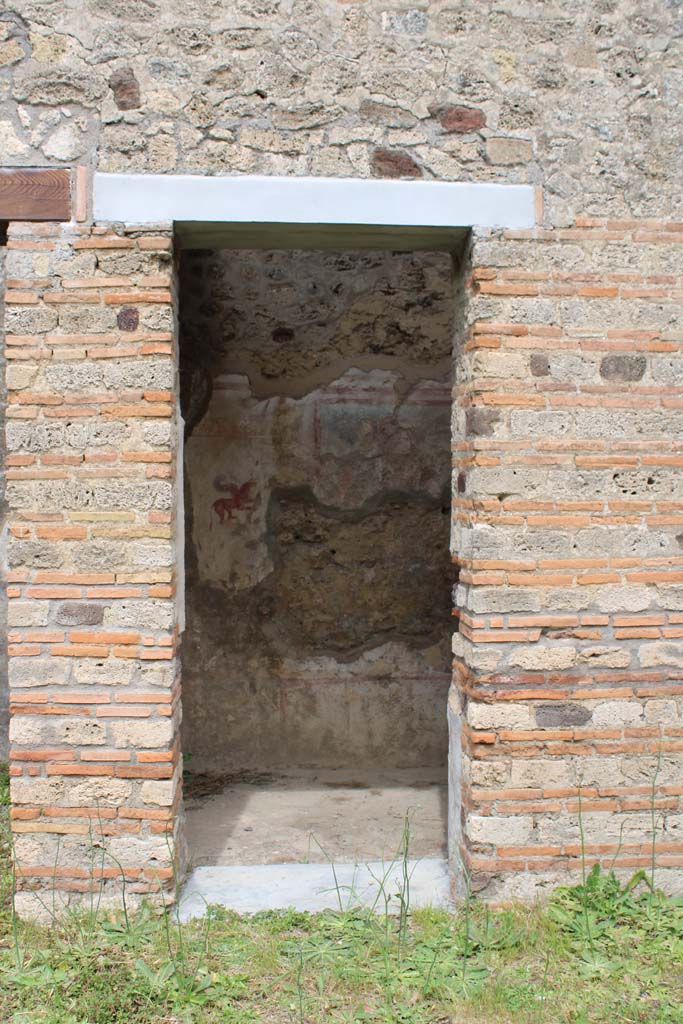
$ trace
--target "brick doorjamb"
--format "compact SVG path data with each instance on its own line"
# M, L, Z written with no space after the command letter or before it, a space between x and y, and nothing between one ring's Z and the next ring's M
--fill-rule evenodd
M174 871L182 871L179 677L177 665L177 553L178 477L177 342L171 226L127 227L17 222L9 223L5 325L7 361L7 495L10 531L8 585L12 828L17 872L17 910L41 916L52 886L73 899L97 889L105 899L119 900L123 881L132 897L170 890Z

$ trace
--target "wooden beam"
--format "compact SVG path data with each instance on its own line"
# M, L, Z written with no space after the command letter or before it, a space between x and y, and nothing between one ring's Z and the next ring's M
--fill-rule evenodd
M66 169L38 168L0 168L0 220L45 221L68 221L71 217L70 171Z

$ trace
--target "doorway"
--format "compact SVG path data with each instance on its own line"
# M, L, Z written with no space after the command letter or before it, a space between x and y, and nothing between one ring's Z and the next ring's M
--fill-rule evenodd
M186 623L182 652L186 816L191 861L194 866L320 861L365 861L393 855L409 819L412 855L444 858L447 840L447 725L453 573L450 556L450 414L454 339L460 328L457 259L445 252L185 249L181 262L181 393L185 423Z

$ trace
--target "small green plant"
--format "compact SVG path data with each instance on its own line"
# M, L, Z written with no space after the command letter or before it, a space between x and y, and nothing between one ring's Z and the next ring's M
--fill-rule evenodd
M650 902L652 906L652 897L655 891L656 850L657 832L656 797L656 790L657 780L661 770L662 756L662 731L660 725L660 742L658 748L658 756L655 770L652 777L650 791L651 842L650 881Z
M592 956L595 957L595 950L590 922L589 903L589 888L587 884L587 876L585 842L585 833L583 815L582 792L582 787L579 783L578 792L578 813L580 837L581 867L582 884L580 889L582 896L583 922L585 932L585 936Z
M303 987L304 967L304 958L302 949L300 947L299 952L299 961L296 978L296 983L298 999L299 1024L304 1024L304 991Z

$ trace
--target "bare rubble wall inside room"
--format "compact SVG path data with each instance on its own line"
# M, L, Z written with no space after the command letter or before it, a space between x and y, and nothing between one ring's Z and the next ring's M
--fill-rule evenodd
M453 258L446 253L184 252L181 265L181 384L186 433L186 630L183 641L184 752L192 769L205 772L304 766L431 767L445 773L447 750L446 702L450 678L451 590L454 581L449 559L451 366L457 307Z

